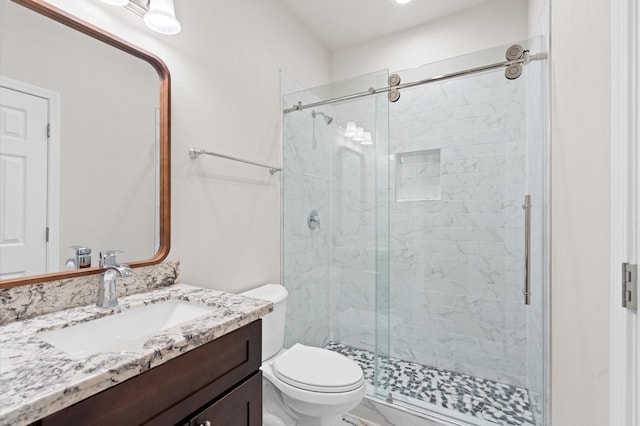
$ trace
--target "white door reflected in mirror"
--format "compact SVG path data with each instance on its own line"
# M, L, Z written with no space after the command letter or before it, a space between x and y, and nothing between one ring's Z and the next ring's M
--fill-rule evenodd
M45 273L47 269L47 153L48 100L0 86L0 274L0 279L7 279Z

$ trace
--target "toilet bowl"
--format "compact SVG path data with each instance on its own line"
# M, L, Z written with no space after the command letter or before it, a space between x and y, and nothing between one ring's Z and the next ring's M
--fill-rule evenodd
M264 401L263 412L264 424L270 426L294 425L307 426L341 426L342 415L357 406L364 396L365 384L363 372L359 365L343 355L321 348L297 344L288 349L283 349L287 291L284 287L276 284L268 284L241 294L250 297L268 300L274 304L274 311L263 318L263 341L262 362Z

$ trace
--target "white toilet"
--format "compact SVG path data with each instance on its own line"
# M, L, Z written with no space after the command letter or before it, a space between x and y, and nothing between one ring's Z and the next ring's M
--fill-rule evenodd
M283 286L275 284L268 284L241 294L249 297L272 301L274 308L273 312L262 318L262 334L263 408L264 426L287 426L291 425L310 426L340 426L342 422L342 415L357 406L365 395L365 384L363 372L358 364L342 355L325 349L296 344L289 349L283 349L284 340L287 290Z

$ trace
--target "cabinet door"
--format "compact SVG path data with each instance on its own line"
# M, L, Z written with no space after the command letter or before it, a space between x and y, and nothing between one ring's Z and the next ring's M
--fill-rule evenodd
M261 362L261 320L252 323L168 361L126 381L40 420L42 426L64 426L75 425L113 426L148 424L155 426L171 425L191 415L209 402L218 398L258 370Z
M189 426L262 426L262 373L260 371L252 377L194 417L190 421Z

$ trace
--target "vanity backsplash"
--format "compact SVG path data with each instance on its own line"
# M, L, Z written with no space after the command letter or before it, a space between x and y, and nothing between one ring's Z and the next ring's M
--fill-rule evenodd
M0 289L0 325L60 310L96 303L99 283L100 283L100 273L76 278L52 281L4 289ZM134 269L134 276L118 279L118 296L126 296L168 286L175 284L179 274L179 262L165 262L155 265Z

